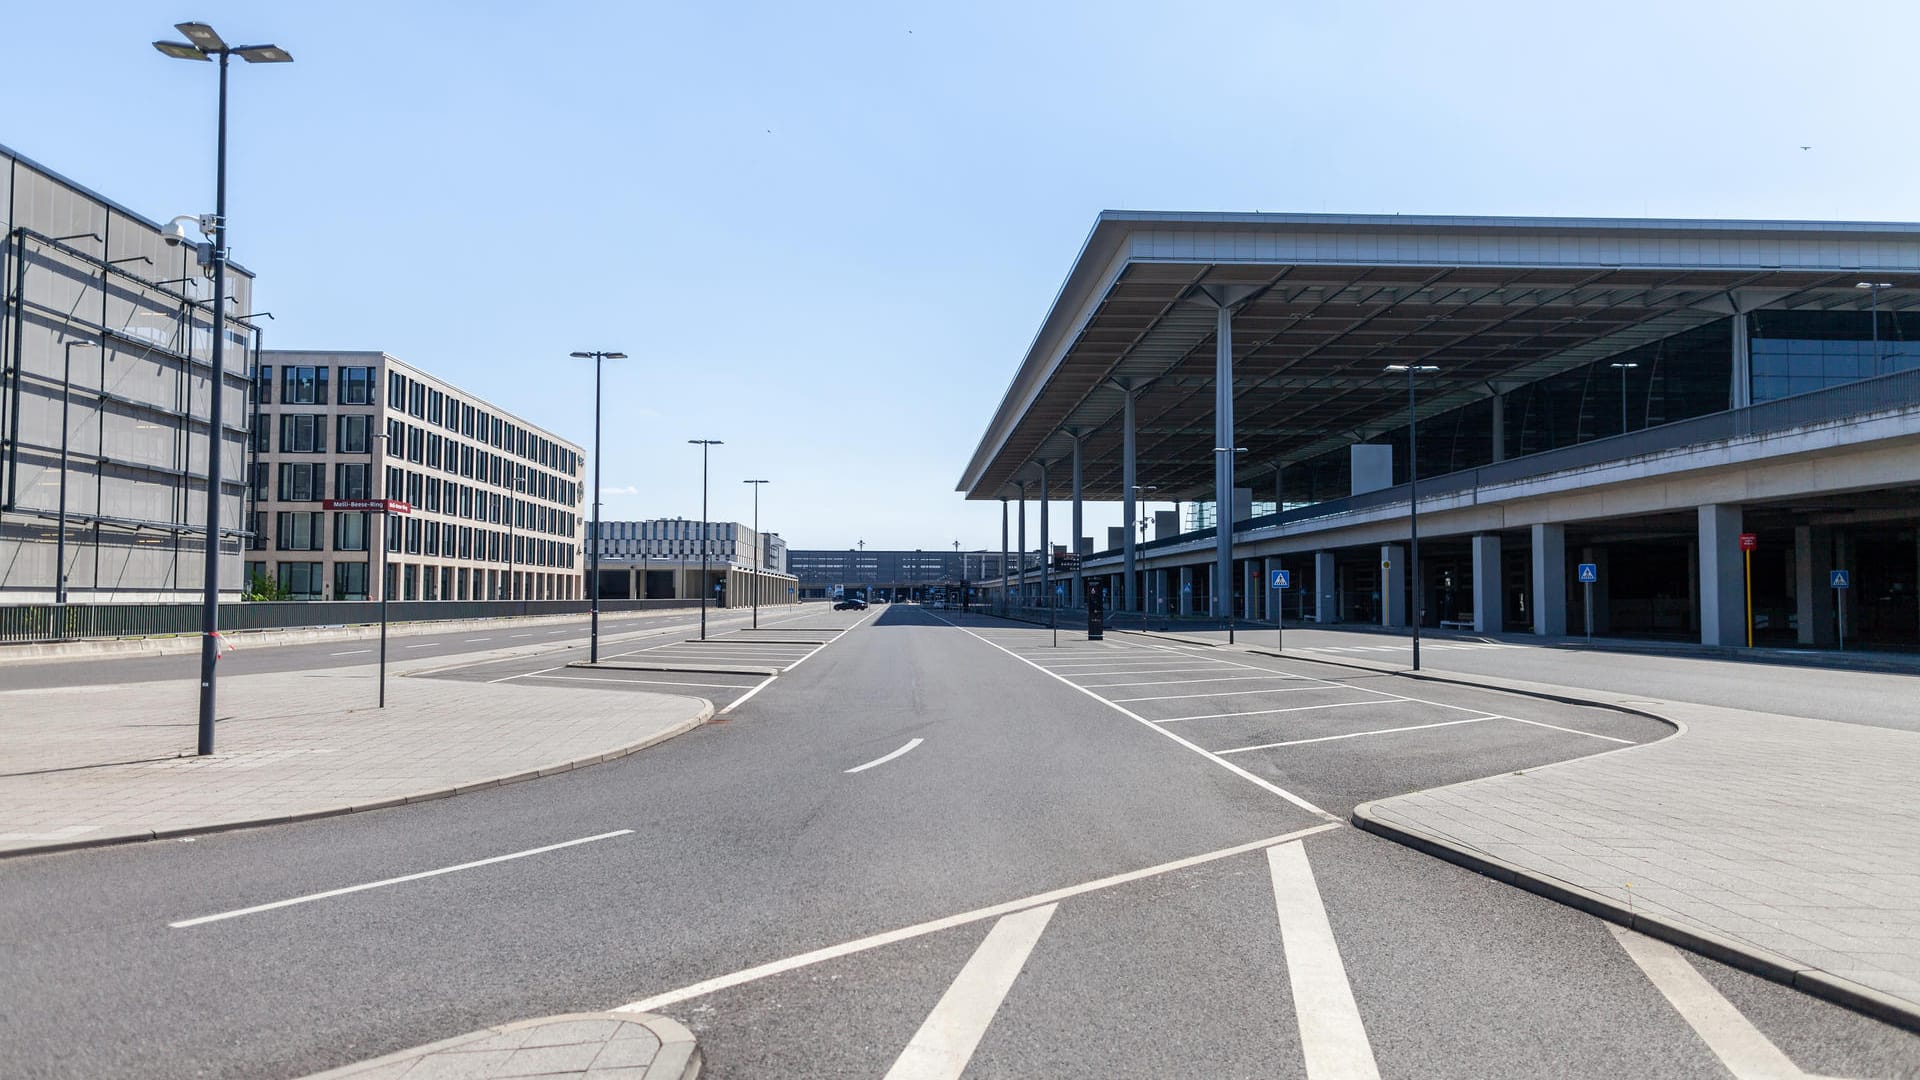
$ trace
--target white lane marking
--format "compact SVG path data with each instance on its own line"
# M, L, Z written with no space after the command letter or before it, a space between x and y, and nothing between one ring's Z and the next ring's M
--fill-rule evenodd
M513 638L524 638L534 636L529 633L527 634L516 634L510 636Z
M430 642L428 643L412 644L404 646L405 648L412 649L427 647L431 647L440 644L436 642Z
M1511 720L1520 723L1599 739L1627 745L1636 745L1632 740L1602 735L1595 733L1523 718L1507 716L1500 716L1495 718Z
M331 656L340 656L362 654L374 652L370 649L360 649L341 652L330 653Z
M923 738L916 737L901 747L881 757L844 771L848 774L858 773L888 762L905 754L914 749L923 742Z
M1737 1080L1783 1080L1808 1076L1723 996L1672 945L1610 923L1607 927L1629 956Z
M1274 837L1229 847L1030 896L865 937L719 976L623 1005L613 1011L645 1012L816 964L975 922L1000 916L1259 850L1345 826L1345 821L1335 820Z
M1373 705L1384 706L1396 704L1393 700L1383 701L1368 701L1341 702L1295 707L1231 712L1167 718L1156 722L1162 723L1235 717L1259 716L1346 707Z
M548 631L549 634L556 634L569 632L565 629L557 629Z
M959 1080L979 1042L1057 908L1055 903L1002 917L982 941L886 1075L884 1080Z
M1146 701L1173 700L1258 695L1306 691L1327 689L1327 686L1316 685L1250 690L1150 696L1116 699L1109 700L1122 703Z
M481 642L491 640L491 637L477 637L473 638L463 639L467 642Z
M587 683L610 684L622 685L635 684L689 687L740 689L746 689L748 684L727 684L665 680L628 679L616 677L602 678L583 676L558 676L537 674L525 677L545 681L573 681Z
M537 675L542 675L548 672L564 670L567 666L563 664L528 672L522 673L486 680L486 684L496 684Z
M846 633L859 626L873 616L871 612L848 626L846 630L813 649L783 669L779 674L787 674L818 653L841 639ZM727 715L756 695L775 680L780 675L771 675L719 711L718 715Z
M1235 754L1284 747L1378 735L1438 728L1505 718L1488 715L1457 720L1384 729L1372 730L1264 744L1214 751L1221 755Z
M1379 1072L1303 843L1295 842L1269 848L1267 853L1290 988L1300 1033L1306 1073L1310 1080L1378 1080Z
M1026 664L1099 703L1118 712L1254 784L1319 817L1338 822L1344 821L1303 798L1231 762L1178 735L1161 724L1152 721L1060 675L1046 670L1000 645L963 627L940 618L941 621Z
M1059 677L1074 676L1110 676L1200 672L1214 670L1210 667L1181 667L1069 672L1056 672L1008 650L1003 650L1040 670Z
M297 897L230 911L168 923L169 928L185 928L286 907L432 877L503 862L630 834L633 830L622 829L614 831L465 863Z
M1252 676L1244 675L1168 680L1154 679L1129 682L1094 684L1084 684L1083 688L1092 689L1124 687L1199 684L1233 681L1257 681L1290 680L1300 678L1294 675L1274 674L1276 675Z

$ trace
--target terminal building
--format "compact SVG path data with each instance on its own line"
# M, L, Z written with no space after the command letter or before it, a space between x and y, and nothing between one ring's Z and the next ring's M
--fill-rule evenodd
M933 590L963 582L976 583L1002 578L1003 555L998 552L977 551L907 550L886 551L861 549L837 549L795 550L789 554L802 599L814 600L849 594L872 600L925 600ZM1031 554L1030 564L1038 566L1038 552Z
M1747 645L1920 650L1920 224L1115 212L1101 214L958 485L969 499L1041 503L1040 548L1050 544L1047 500L1120 502L1124 524L1073 578L1103 585L1115 610L1270 621L1278 604L1288 619L1547 635L1583 633ZM1151 487L1156 499L1236 507L1225 531L1200 512L1178 536L1136 539L1134 496ZM1041 602L1037 572L999 583L1018 602ZM1272 591L1270 571L1285 569L1290 588ZM1417 506L1418 561L1410 550Z
M169 246L158 223L0 146L0 207L6 230L0 261L0 560L0 604L181 602L199 600L203 588L209 445L222 453L220 509L221 591L230 600L239 596L249 415L246 390L259 338L252 316L253 276L229 263L222 417L210 424L213 283L190 244Z
M742 523L661 518L641 521L602 521L605 542L600 547L600 596L604 599L698 600L703 594L724 606L790 604L798 601L798 583L788 571L790 554L784 540L773 532L758 532Z
M584 598L582 505L586 463L580 447L415 367L379 351L269 350L261 354L254 391L253 459L246 471L250 539L245 559L248 578L271 578L294 600L381 600L379 514L327 506L335 500L391 500L410 504L410 512L386 517L386 598L393 600L567 600Z

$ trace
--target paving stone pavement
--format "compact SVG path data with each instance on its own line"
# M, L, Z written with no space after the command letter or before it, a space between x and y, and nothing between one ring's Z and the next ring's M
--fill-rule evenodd
M1569 885L1617 906L1730 941L1747 953L1891 995L1893 1008L1920 1016L1920 803L1911 796L1915 776L1920 775L1920 733L1705 706L1637 699L1620 702L1681 723L1680 733L1658 742L1362 805L1354 813L1453 849L1492 857L1529 874Z
M501 1026L312 1076L308 1080L500 1080L537 1077L595 1080L693 1080L700 1072L701 1058L694 1036L685 1027L668 1018L644 1013L592 1013L563 1015Z
M0 692L0 855L372 808L520 779L619 756L700 725L713 709L704 699L676 695L388 677L387 709L376 709L372 667L236 676L219 682L216 755L196 757L197 684L193 680Z

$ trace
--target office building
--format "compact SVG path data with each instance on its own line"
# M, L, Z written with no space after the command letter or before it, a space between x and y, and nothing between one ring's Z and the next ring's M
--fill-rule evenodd
M758 602L761 606L798 602L796 582L787 571L789 551L779 534L755 531L742 523L663 518L637 521L602 521L605 541L601 548L600 574L602 599L698 599L703 593L723 606L738 606Z
M874 550L849 548L844 550L830 549L793 550L788 556L803 599L821 599L849 592L872 599L900 600L924 598L932 588L963 581L978 582L1002 576L1000 552L940 550Z
M410 504L411 512L386 517L387 594L393 600L577 599L584 596L582 561L585 460L581 447L390 355L378 351L270 350L262 353L253 403L259 414L247 492L252 538L247 555L247 577L270 577L295 600L381 599L379 514L328 507L329 500L390 500Z

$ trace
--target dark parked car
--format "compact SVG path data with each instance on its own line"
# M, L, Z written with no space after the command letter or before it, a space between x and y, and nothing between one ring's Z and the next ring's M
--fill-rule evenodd
M847 597L834 604L833 610L837 611L850 610L866 610L867 606L865 601L855 597Z

